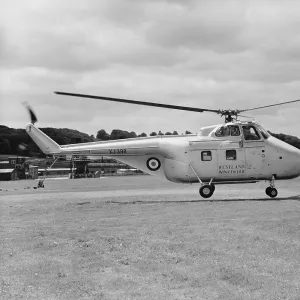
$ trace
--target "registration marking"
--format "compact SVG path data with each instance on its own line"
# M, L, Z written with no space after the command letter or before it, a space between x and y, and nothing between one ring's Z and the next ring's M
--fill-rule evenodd
M127 149L109 149L109 154L125 154L127 151Z

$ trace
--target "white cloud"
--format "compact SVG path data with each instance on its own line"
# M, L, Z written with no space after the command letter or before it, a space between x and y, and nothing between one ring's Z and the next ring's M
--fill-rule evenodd
M23 127L29 119L21 103L25 100L30 102L38 114L40 126L69 127L94 134L100 129L122 128L139 132L185 130L197 131L200 127L221 122L219 116L164 110L91 100L69 98L52 94L54 90L92 94L206 108L248 108L300 98L299 84L300 80L300 46L299 19L300 3L293 1L223 1L219 0L157 1L107 1L62 1L30 0L26 1L2 0L0 11L0 84L1 108L6 107L5 113L1 113L1 123L14 127ZM295 103L287 106L251 112L269 129L297 135L299 104Z

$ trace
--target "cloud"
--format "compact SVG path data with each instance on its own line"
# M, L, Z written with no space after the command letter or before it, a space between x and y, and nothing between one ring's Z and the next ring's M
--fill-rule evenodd
M300 3L293 1L227 1L207 0L171 1L166 0L112 1L30 0L26 1L2 0L0 12L0 55L1 107L11 103L6 113L1 115L2 123L20 128L28 121L28 117L20 103L25 100L29 101L37 111L40 124L44 126L71 127L94 134L101 128L107 129L122 128L130 130L149 132L155 130L169 131L176 130L184 132L187 128L194 132L205 126L222 120L211 114L197 114L122 105L97 101L70 98L54 95L53 90L92 94L205 108L220 109L250 108L299 98L300 50L299 15ZM269 130L279 125L289 133L295 133L298 124L294 114L299 104L290 104L286 108L280 107L255 112L263 121Z
M155 10L156 22L151 25L147 31L146 34L150 42L159 44L164 47L175 48L202 49L208 49L216 53L239 52L245 50L246 46L241 38L245 21L243 17L244 13L243 6L228 5L228 2L224 2L220 6L220 2L212 1L200 1L194 5L168 7L164 10Z

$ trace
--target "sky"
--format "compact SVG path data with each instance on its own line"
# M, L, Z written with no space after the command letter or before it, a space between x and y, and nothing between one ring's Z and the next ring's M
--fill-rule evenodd
M121 129L138 133L177 131L181 133L187 130L196 133L201 127L222 123L223 119L211 113L199 113L130 105L96 100L81 99L57 95L52 92L57 91L87 94L212 109L244 109L286 101L300 99L300 1L228 0L94 0L79 1L71 0L0 0L0 124L15 128L24 128L29 121L29 116L22 103L27 100L37 115L39 127L69 128L95 135L99 129L104 129L109 133L114 129ZM271 132L300 136L298 130L300 123L300 102L277 107L247 113Z

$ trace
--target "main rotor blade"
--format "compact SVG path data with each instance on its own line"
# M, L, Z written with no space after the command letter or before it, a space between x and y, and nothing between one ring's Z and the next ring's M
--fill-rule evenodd
M217 113L220 114L220 110L203 109L199 108L180 106L165 104L149 102L142 101L128 100L130 99L115 98L98 96L81 94L72 93L68 93L56 91L54 93L59 95L70 96L85 98L97 99L102 100L117 102L133 104L140 105L156 107L173 109L180 110L198 112L204 112L204 111Z
M284 102L274 104L263 106L252 108L250 109L238 110L238 112L242 112L255 110L264 108L276 106L283 105L291 103L298 102L300 101L300 99L296 100Z
M236 115L241 117L254 119L254 117L253 116L249 116L238 114Z

